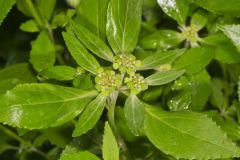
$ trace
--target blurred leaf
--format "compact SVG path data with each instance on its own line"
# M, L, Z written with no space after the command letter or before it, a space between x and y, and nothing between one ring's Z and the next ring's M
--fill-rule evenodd
M76 137L81 135L84 134L95 126L99 119L102 114L103 111L106 104L106 97L100 94L100 95L90 102L86 107L82 114L80 114L78 122L76 124L75 128L73 132L73 137Z
M63 32L63 36L67 46L72 56L76 61L79 65L88 71L94 74L96 74L98 69L100 66L96 59L92 56L75 36L70 34L66 32Z
M186 21L186 19L189 7L189 0L157 0L158 3L164 12L169 16L174 19L181 25L185 25Z
M125 117L127 121L127 123L130 129L134 135L139 136L144 134L143 127L142 127L144 123L145 111L145 104L139 100L137 96L132 94L130 95L129 95L125 103L124 108Z
M214 58L215 54L214 49L212 48L208 48L200 47L198 48L192 48L188 50L177 60L175 62L173 67L177 69L185 69L187 74L192 75L204 69L211 61Z
M105 124L103 139L103 147L102 145L103 159L106 160L119 160L119 150L117 142L111 128L108 123L107 121Z
M40 73L39 71L39 75L40 75L47 79L54 79L62 81L72 80L74 77L76 71L75 70L75 69L69 66L61 65L57 65L59 66L53 66L43 70Z
M43 84L27 84L19 85L2 96L0 101L1 105L0 110L2 114L0 118L0 122L13 126L21 128L34 129L38 129L57 126L62 124L72 119L76 116L82 112L86 105L93 97L97 95L97 92L93 90L91 91L85 91L73 88L66 87L41 83Z
M163 152L171 155L177 158L190 159L214 159L221 158L240 157L240 150L235 144L231 142L215 123L209 118L203 114L191 112L166 112L151 108L147 108L147 114L145 124L145 129L147 136L154 145ZM189 148L192 150L189 153ZM207 153L209 154L202 154Z
M36 2L35 0L37 8L40 14L44 21L48 21L51 17L52 14L54 10L55 5L57 0L48 0L46 3L46 0L37 0Z
M53 44L49 38L49 37L46 32L42 31L44 32L39 33L39 34L37 38L32 44L32 48L30 54L30 61L36 71L40 72L41 71L44 69L45 69L54 65L55 61L55 48Z
M197 30L200 30L205 27L208 21L208 17L206 12L202 10L199 10L197 11L192 15L191 20L191 26L193 26L197 27Z
M0 7L1 5L0 14L0 26L1 24L6 16L7 16L8 13L11 9L14 4L15 4L15 0L0 0Z
M35 21L33 20L29 20L25 22L24 22L20 25L20 29L23 31L28 32L39 32L39 29Z
M175 80L180 77L180 76L184 74L185 70L171 70L167 71L162 71L151 75L145 79L147 81L148 85L153 85L153 86L157 85L161 85L166 84Z
M112 48L115 54L126 53L131 53L135 48L137 44L139 32L140 32L142 13L142 0L111 0L109 4L109 6L107 16L107 37L108 41Z

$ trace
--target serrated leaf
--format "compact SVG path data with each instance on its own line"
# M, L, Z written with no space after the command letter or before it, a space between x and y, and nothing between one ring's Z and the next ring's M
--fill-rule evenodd
M105 160L119 160L119 151L118 144L115 137L109 124L108 123L107 121L105 124L103 139L103 148L102 146L103 158Z
M109 0L81 0L80 4L78 8L78 13L76 19L82 26L86 28L92 33L100 39L104 41L106 40L106 21L107 9Z
M107 26L106 30L107 36L108 41L112 48L115 54L126 53L131 53L135 48L137 44L139 32L140 32L141 21L142 17L141 13L142 9L142 0L111 0L109 4L107 15Z
M10 10L15 3L15 0L0 0L0 26L1 24L2 23L4 19L7 15Z
M56 85L47 84L41 83L43 84L27 84L19 85L2 96L0 102L0 111L2 115L0 118L0 122L6 124L17 127L21 128L34 129L38 129L57 126L62 124L70 120L82 112L87 103L94 97L98 94L95 90L86 91L73 88L60 86Z
M214 57L215 56L215 52L214 48L209 48L200 47L196 48L192 48L188 50L177 60L175 62L173 67L177 69L185 69L187 74L191 75L196 73L204 69L211 61Z
M35 21L33 20L29 20L25 22L24 22L20 25L20 29L23 31L28 32L39 32L39 29Z
M189 7L189 0L157 0L158 3L164 12L169 16L174 19L181 25L185 25L185 23Z
M45 78L50 79L54 79L62 81L72 80L73 79L76 72L77 71L73 68L69 66L61 65L57 66L53 66L43 70L40 73L39 71L39 75L43 76Z
M49 37L46 32L42 31L38 36L36 40L32 43L32 48L30 54L30 61L36 71L40 72L41 71L44 69L45 69L54 65L55 61L55 48Z
M158 51L154 53L153 54L148 56L144 59L142 61L140 68L137 69L142 70L154 69L159 66L162 65L166 64L170 64L180 56L187 50L184 49L175 49L177 50L162 51Z
M219 28L224 32L225 35L229 37L235 46L237 47L238 51L240 51L240 25L225 25L222 27Z
M73 137L76 137L81 135L85 133L94 127L102 114L103 111L106 103L106 98L108 98L102 95L100 95L97 97L87 105L85 109L82 114L81 114L73 132Z
M113 54L110 48L99 38L93 34L85 28L79 24L75 22L72 22L72 26L74 31L77 36L85 46L95 54L100 57L106 60L111 61L113 60Z
M100 160L100 158L99 158L93 154L87 151L80 151L72 153L70 152L71 153L66 153L62 154L59 160Z
M211 119L204 115L199 113L189 112L166 112L151 108L146 109L147 112L145 124L145 129L147 136L152 143L159 149L166 154L169 154L173 156L178 159L180 158L187 159L214 159L221 158L240 157L240 149L232 142L227 137L215 123Z
M143 127L142 127L144 123L145 113L145 104L139 100L137 96L132 94L130 95L129 95L125 103L124 110L125 117L127 121L127 123L130 129L134 135L139 136L144 134Z
M75 36L70 34L66 32L63 32L63 36L67 46L72 56L76 61L79 65L88 71L94 74L96 74L98 69L100 66L96 59L91 55L81 43Z
M180 76L184 74L185 70L170 70L168 71L162 71L151 75L145 79L149 86L150 85L154 85L152 86L158 85L162 85L173 81L180 77Z

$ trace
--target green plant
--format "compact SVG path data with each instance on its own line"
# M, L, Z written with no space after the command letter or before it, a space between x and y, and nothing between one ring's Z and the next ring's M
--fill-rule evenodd
M240 5L237 0L230 0L226 3L222 0L74 0L61 1L51 0L0 0L0 25L12 7L12 10L0 28L0 55L3 60L0 72L0 159L11 159L84 160L132 160L145 159L149 160L200 159L232 159L240 157L240 151L238 144L240 137L239 83L240 67L240 28L239 21ZM14 37L11 33L11 27L17 30Z

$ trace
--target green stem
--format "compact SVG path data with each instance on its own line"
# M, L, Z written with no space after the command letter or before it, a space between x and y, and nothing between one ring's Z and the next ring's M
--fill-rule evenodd
M117 139L119 145L122 149L127 157L128 160L132 160L133 159L123 139L120 135L116 126L115 121L115 111L116 103L119 92L120 91L116 91L110 95L110 99L111 98L109 105L108 103L108 117L109 123Z
M18 135L8 128L4 126L0 125L0 129L9 136L20 142L22 144L26 146L30 146L31 144L23 139L24 138L19 137Z
M40 17L33 4L31 0L26 0L26 2L32 14L32 15L36 21L36 22L41 29L43 27L43 23Z

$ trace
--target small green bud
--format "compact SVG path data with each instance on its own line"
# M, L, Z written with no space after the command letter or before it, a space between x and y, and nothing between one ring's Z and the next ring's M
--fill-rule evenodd
M145 77L143 77L139 74L133 74L135 75L130 75L130 77L126 77L124 80L124 81L127 85L129 89L130 89L132 94L137 94L144 90L146 90L148 87L147 83L144 78Z
M126 73L126 72L130 75L131 75L135 74L137 67L140 67L141 66L141 62L140 60L136 60L136 57L130 54L123 54L115 56L113 63L113 67L116 71L118 68L121 73Z
M121 75L120 74L116 74L113 70L104 70L103 68L99 68L98 70L98 74L95 78L96 86L95 84L96 89L100 91L103 94L107 96L113 92L122 85Z
M76 69L75 75L78 76L79 76L85 73L85 71L82 67L78 66Z
M197 43L200 38L199 38L198 34L198 30L196 26L187 26L189 27L184 27L182 30L182 35L184 39L191 44L193 44Z

